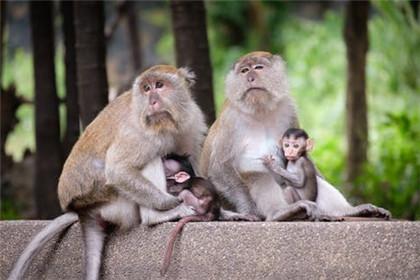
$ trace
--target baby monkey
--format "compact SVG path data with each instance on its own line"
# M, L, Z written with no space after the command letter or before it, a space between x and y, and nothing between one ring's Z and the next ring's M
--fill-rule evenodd
M214 187L211 182L200 177L196 177L192 167L188 159L188 156L182 156L171 154L163 158L164 169L167 182L167 191L171 194L180 197L186 205L192 207L196 213L195 215L185 217L178 221L175 227L170 233L164 258L163 264L161 270L162 277L166 272L169 266L175 241L177 236L181 231L184 225L190 222L204 222L218 219L220 214L220 203Z
M276 161L272 155L269 155L262 158L264 164L275 176L279 176L285 181L287 186L284 191L286 201L290 204L300 200L305 200L316 201L318 190L316 176L316 170L311 160L307 158L307 154L313 147L313 141L304 130L296 128L289 128L284 134L279 143L284 153L284 157L287 161L286 170L282 167L280 162Z

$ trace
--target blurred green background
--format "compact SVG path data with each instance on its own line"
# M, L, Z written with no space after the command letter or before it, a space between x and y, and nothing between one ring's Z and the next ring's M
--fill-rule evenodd
M380 1L373 2L369 20L369 47L367 63L367 80L369 143L368 162L360 179L360 197L348 197L348 190L343 186L346 154L345 130L346 57L343 36L343 9L339 7L327 8L321 17L301 16L292 3L263 1L253 3L253 13L259 13L257 24L249 25L249 6L247 1L237 1L225 2L211 1L206 3L208 27L216 103L219 110L224 98L224 77L235 60L240 56L250 51L263 49L282 55L287 63L291 92L297 103L301 125L315 140L316 145L312 157L319 169L330 182L339 188L352 203L370 202L389 209L395 218L420 219L420 25L407 2ZM22 48L8 54L6 49L2 86L6 87L16 80L17 92L29 100L33 98L34 87L31 52ZM21 160L25 149L34 149L34 134L33 105L24 103L18 110L17 114L20 121L11 135L7 138L6 151L17 161ZM175 63L169 12L166 4L149 9L142 19L162 29L155 51L161 62ZM56 54L56 67L58 91L60 96L64 96L63 46L58 42ZM2 219L20 218L19 205L6 200L2 202ZM117 85L119 80L110 78L110 85ZM60 111L63 125L65 116L63 107Z

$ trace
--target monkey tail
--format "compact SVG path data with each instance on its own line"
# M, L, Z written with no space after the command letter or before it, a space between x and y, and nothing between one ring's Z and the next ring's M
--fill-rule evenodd
M173 251L174 244L177 236L182 230L185 224L189 223L190 222L202 222L207 221L210 219L206 216L202 215L196 215L192 216L189 216L185 217L178 221L175 227L171 232L167 243L167 248L164 256L164 260L160 271L161 276L163 276L166 272L169 266L171 258Z
M30 264L35 255L37 255L49 240L50 240L57 234L74 223L79 219L77 214L73 212L68 212L58 217L48 224L44 229L39 232L27 246L22 253L15 264L7 280L16 280L23 279L24 275Z

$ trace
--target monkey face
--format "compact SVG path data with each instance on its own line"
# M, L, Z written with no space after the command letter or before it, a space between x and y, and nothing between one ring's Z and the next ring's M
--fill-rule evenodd
M285 80L284 65L282 60L279 56L275 56L267 52L253 52L240 58L228 75L226 79L226 92L227 96L232 102L240 104L240 108L251 111L270 110L274 109L283 96L288 93L287 86Z
M179 124L183 123L183 118L188 117L188 104L193 102L189 90L189 79L192 79L193 74L184 69L176 69L175 67L163 65L158 65L147 70L137 78L133 86L133 90L141 116L144 125L151 128L155 131L170 131L175 132L179 130Z
M281 142L282 142L282 147L285 157L288 161L296 161L300 157L306 153L307 149L306 144L306 140L302 137L294 138L296 137L284 137Z

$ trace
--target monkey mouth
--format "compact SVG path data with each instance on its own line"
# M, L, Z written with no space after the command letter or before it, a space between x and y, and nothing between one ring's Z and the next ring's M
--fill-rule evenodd
M256 94L263 92L265 93L269 92L263 87L251 87L249 88L245 91L244 96L248 96L247 95L255 93Z
M289 161L296 161L297 159L297 157L293 156L286 156L286 159Z
M157 126L161 127L170 126L174 126L176 122L175 121L172 116L168 111L159 111L161 112L156 112L152 114L146 116L146 124L149 126Z
M261 103L265 103L270 99L270 95L266 88L260 87L252 87L247 89L244 93L241 98L242 101L252 104L257 105Z

